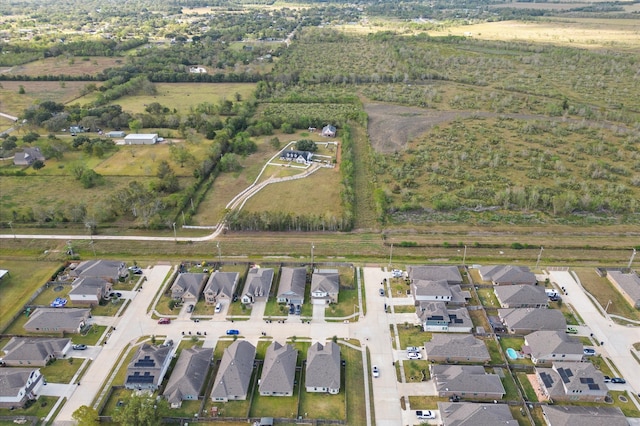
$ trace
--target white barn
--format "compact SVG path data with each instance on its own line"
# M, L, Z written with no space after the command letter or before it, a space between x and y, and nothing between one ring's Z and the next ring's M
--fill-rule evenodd
M158 134L130 134L124 137L125 145L144 144L153 144L157 143L158 139Z

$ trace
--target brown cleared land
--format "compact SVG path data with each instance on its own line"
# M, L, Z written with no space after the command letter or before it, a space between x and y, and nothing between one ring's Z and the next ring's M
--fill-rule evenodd
M44 75L67 75L76 77L86 75L95 75L108 68L120 66L127 61L125 58L115 57L86 57L88 58L77 57L69 58L60 56L55 58L48 58L13 67L7 67L0 69L0 74L33 76L32 77Z

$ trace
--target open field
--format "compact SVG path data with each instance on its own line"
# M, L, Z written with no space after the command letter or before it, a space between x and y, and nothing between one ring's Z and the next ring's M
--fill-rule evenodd
M0 85L0 112L7 113L16 116L20 116L26 108L43 101L54 101L60 103L68 103L77 100L80 96L82 90L89 82L73 81L68 81L63 83L54 81L2 81ZM25 94L18 93L20 86L24 86Z
M609 281L606 277L599 277L594 268L576 268L575 271L578 275L583 286L589 293L595 297L603 308L607 306L610 300L607 312L611 314L619 315L634 320L640 320L640 310L634 309Z
M87 75L93 76L107 68L118 67L126 62L126 58L97 56L89 57L73 57L60 56L53 58L48 58L32 62L17 66L1 68L0 74L32 76L32 77L44 75L64 75L76 77Z

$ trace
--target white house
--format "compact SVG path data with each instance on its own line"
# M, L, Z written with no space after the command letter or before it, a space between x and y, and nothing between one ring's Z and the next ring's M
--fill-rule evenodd
M158 142L158 134L130 134L126 136L125 135L124 140L126 145L150 144L154 144Z
M43 378L39 369L23 368L4 368L0 370L0 407L4 408L15 407L22 407L27 400L32 400L36 399L39 390L43 383Z

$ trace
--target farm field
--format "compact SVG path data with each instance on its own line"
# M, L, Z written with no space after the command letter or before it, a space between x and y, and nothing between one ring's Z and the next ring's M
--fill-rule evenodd
M121 66L127 60L123 57L103 57L99 56L87 57L73 57L59 56L54 58L47 58L17 66L0 68L0 74L13 75L22 75L32 77L46 75L65 75L75 77L87 75L93 76L108 68Z
M20 116L26 108L44 101L52 101L65 103L69 103L78 99L81 95L81 90L90 82L76 81L68 81L63 83L55 81L2 81L0 85L0 112L6 113L16 116ZM19 94L20 85L24 87L25 93Z

